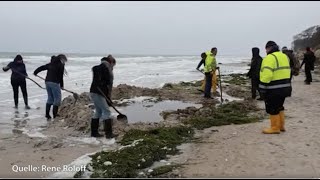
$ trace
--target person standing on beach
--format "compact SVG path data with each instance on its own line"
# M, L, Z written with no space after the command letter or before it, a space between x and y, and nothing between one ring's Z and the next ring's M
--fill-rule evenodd
M23 59L21 55L17 55L14 59L14 61L9 63L7 66L3 67L3 71L7 72L10 68L12 70L11 79L11 83L13 90L15 107L17 110L18 106L19 92L19 87L20 87L22 92L25 105L25 109L30 109L29 105L28 104L28 97L26 85L26 77L28 77L28 75L26 71L26 67L23 61Z
M282 131L285 132L284 123L285 123L284 106L285 98L291 96L292 89L291 84L291 73L289 60L287 56L283 53L279 51L278 45L273 41L268 41L265 47L267 55L262 61L260 73L260 82L259 86L261 95L263 95L266 107L266 113L270 114L271 128L267 128L263 130L263 133L268 134L278 134Z
M305 84L310 85L310 84L312 81L312 77L311 70L314 70L314 63L316 58L314 54L311 50L310 47L307 47L306 49L306 53L304 54L304 58L302 63L300 67L300 70L305 63L305 73L306 77Z
M38 67L33 73L36 77L39 72L47 70L47 74L45 80L48 98L47 97L45 116L48 120L51 119L50 112L51 107L53 104L53 118L55 118L60 115L58 115L58 111L59 107L61 104L61 89L63 89L64 85L63 79L64 71L64 67L63 60L58 56L52 56L51 58L51 62L45 65Z
M259 77L262 60L262 58L259 54L259 48L255 47L253 48L252 49L252 56L250 69L248 73L247 74L248 77L251 78L251 85L252 99L256 99L256 91L258 90L259 84ZM258 99L258 100L262 100L261 95L260 96Z
M291 96L292 89L291 84L291 72L289 58L283 53L279 51L279 46L273 41L268 41L266 45L266 49L267 55L262 61L260 73L260 85L259 83L260 92L264 97L267 112L270 116L271 128L264 129L262 133L269 134L279 134L281 130L283 133L285 130L284 125L285 121L284 116L284 102L287 97Z
M206 53L204 52L202 53L201 54L201 59L196 69L199 71L204 72L200 70L201 65L203 64L205 66ZM205 82L206 80L204 76L204 80L202 82L201 88L202 89L198 90L204 92L205 88Z
M215 80L213 85L212 80L212 79L216 79L216 73L217 64L215 56L217 55L217 48L215 47L214 46L211 50L206 52L206 56L204 70L206 82L205 80L205 88L204 97L212 99L211 94L211 88L214 87L214 92L215 94L216 86L216 82Z
M292 80L292 76L297 76L299 75L300 67L300 63L295 57L293 53L293 50L289 50L285 45L282 49L282 52L287 55L290 61L291 74L291 78Z
M90 97L94 104L95 108L95 113L91 120L91 137L103 137L98 131L99 127L99 119L101 118L104 123L104 129L106 138L109 139L116 137L117 135L113 134L112 125L111 112L109 109L109 105L111 105L111 96L113 80L114 76L113 75L113 68L116 63L115 59L110 55L107 57L103 57L101 60L101 64L97 65L92 68L93 73L93 77L90 89Z

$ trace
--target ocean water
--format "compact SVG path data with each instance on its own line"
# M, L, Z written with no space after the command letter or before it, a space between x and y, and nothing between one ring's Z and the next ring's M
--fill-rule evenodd
M200 56L147 56L114 55L117 61L114 71L114 86L121 84L126 84L144 87L157 88L162 86L166 83L176 83L182 81L189 81L202 79L204 75L195 69L200 60ZM19 92L19 110L14 110L13 93L10 81L11 71L3 72L1 69L0 76L0 133L10 133L13 128L34 128L38 126L42 126L47 123L44 117L44 111L47 96L46 91L40 88L30 80L27 80L27 86L29 101L32 110L25 110L21 90ZM65 66L68 73L64 78L64 85L66 89L79 93L88 92L91 84L92 76L91 68L100 63L101 55L93 55L67 54L68 61ZM221 56L217 55L217 61L221 69L221 74L240 73L247 72L248 67L247 65L250 61L250 57L228 56ZM45 87L44 81L33 75L33 72L36 68L49 62L51 54L21 53L24 59L25 65L30 78L38 82L41 86ZM2 68L12 61L16 54L12 53L0 53L0 63ZM62 91L63 98L71 94L70 93ZM40 76L45 77L46 71L39 73ZM28 123L17 123L15 122L24 120Z

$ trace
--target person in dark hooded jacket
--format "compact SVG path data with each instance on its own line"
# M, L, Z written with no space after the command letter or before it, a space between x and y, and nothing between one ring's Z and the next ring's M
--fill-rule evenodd
M249 72L247 74L248 77L251 78L251 82L252 88L251 86L252 98L255 99L256 97L256 91L258 90L259 82L259 75L261 67L262 59L262 58L259 54L259 48L255 47L253 48L252 49L252 53L251 66ZM262 100L261 95L258 99L258 100Z
M94 104L95 108L95 113L91 120L91 137L101 137L104 135L99 134L98 130L99 128L99 120L102 119L104 124L105 138L110 139L118 136L117 134L113 134L111 112L108 107L112 104L111 99L111 95L114 77L113 72L113 68L116 64L116 60L110 55L107 57L103 57L100 64L92 67L93 76L92 81L90 88L90 97Z
M14 61L9 63L7 66L3 67L3 71L7 72L10 68L12 70L11 79L11 83L13 90L14 98L15 108L18 108L18 104L19 88L20 87L22 92L26 110L31 108L28 105L28 97L26 85L26 77L28 77L28 75L26 71L26 67L23 61L23 59L21 55L17 55L14 59Z
M311 70L314 70L314 63L316 58L314 54L311 50L310 47L307 47L306 49L306 53L304 54L304 58L302 63L300 67L301 69L304 64L305 64L305 72L306 78L305 83L309 86L312 81L312 77Z
M35 77L38 73L42 71L47 71L47 75L46 76L45 81L48 97L46 104L46 113L45 117L48 119L51 119L50 112L51 107L53 104L53 118L55 118L60 115L58 115L58 111L59 107L61 104L61 89L63 89L64 85L63 79L64 71L64 65L60 57L58 56L52 56L51 58L51 62L42 66L38 67L34 72Z

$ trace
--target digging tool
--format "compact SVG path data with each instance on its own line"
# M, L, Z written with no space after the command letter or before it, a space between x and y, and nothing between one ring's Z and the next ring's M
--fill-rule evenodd
M218 66L219 79L220 93L221 101L221 105L223 103L222 92L221 79L220 69Z
M109 103L107 104L110 104L111 108L112 106L113 108L119 115L117 116L117 120L127 122L127 116L123 114L116 109L112 103L112 100L111 102L110 98L107 97L99 87L97 88L100 92L105 98Z
M74 106L79 98L79 94L76 93L69 90L63 88L62 90L66 90L65 91L73 94L73 96L75 99ZM43 80L46 80L44 78L38 75L35 75L38 77Z
M197 70L203 74L206 74L204 72L198 69Z
M40 85L35 81L29 77L19 72L14 69L11 68L12 71L20 75L25 77L27 79L31 80L33 82L42 89L47 89L45 88Z

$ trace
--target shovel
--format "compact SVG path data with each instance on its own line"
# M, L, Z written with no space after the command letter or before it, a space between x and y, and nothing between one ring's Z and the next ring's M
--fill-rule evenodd
M105 98L109 103L112 108L113 106L113 108L119 115L117 116L117 120L125 122L129 121L127 119L127 116L123 114L116 109L112 103L112 100L111 102L110 98L107 97L99 87L96 88L100 91L100 92Z
M74 98L75 98L75 101L74 106L79 98L79 95L76 93L66 89L61 89L64 90L67 92L72 93ZM43 80L46 80L44 78L38 75L35 75L38 77Z
M203 74L206 74L204 72L198 69L197 70Z
M12 71L20 75L25 77L27 79L31 80L33 82L42 89L47 89L45 88L40 85L35 81L27 76L19 72L14 69L11 68Z
M220 91L221 103L219 104L222 104L223 100L222 96L222 92L221 79L220 68L218 68L219 75L219 79Z

